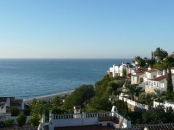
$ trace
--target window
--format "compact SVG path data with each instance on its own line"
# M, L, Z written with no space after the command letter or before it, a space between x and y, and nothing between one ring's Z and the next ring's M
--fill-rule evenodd
M146 85L148 85L148 81L147 80Z

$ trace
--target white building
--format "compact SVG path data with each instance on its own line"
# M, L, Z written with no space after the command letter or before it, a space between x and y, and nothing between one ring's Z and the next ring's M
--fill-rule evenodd
M123 75L123 70L126 69L127 74L131 72L131 70L135 68L132 64L128 63L121 63L123 64L119 65L118 66L114 64L112 67L111 66L107 72L109 75L113 77L120 76L122 77Z
M171 73L174 73L174 67L171 67Z
M3 119L8 117L8 118L12 116L8 113L7 112L8 109L13 106L17 107L20 111L23 111L24 109L24 105L23 100L15 99L15 97L0 97L0 119Z
M148 68L148 72L147 70L145 73L144 81L147 81L149 79L153 79L165 74L165 71L163 71L163 72L156 69L154 69Z
M145 92L148 92L146 93L150 92L150 93L152 92L158 94L162 94L162 92L167 91L167 80L168 74L166 74L163 70L163 74L161 76L160 73L161 75L160 71L156 71L154 72L150 75L147 76L151 77L151 79L149 78L148 77L145 83ZM172 83L174 86L174 74L172 74ZM154 78L155 77L157 78Z
M137 69L133 69L131 72L131 84L140 84L142 79L142 82L144 82L144 79L142 78L144 78L146 73L144 73L148 70L147 69L141 68L135 68Z
M74 107L74 112L76 113L72 114L67 114L57 115L52 113L52 111L50 111L49 118L49 122L46 122L45 120L45 116L43 113L41 122L38 128L38 130L44 130L45 127L49 128L49 130L53 130L61 128L70 127L81 127L82 130L84 126L85 127L89 127L89 129L96 129L92 127L94 127L98 128L99 127L103 127L102 129L114 128L131 128L131 121L130 121L123 117L117 112L117 108L114 106L113 106L110 112L106 112L90 113L84 113L86 112L79 113L80 111L79 107ZM79 110L75 110L76 108Z

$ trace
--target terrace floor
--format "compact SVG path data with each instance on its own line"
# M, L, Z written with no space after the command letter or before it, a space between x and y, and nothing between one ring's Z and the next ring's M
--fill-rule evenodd
M104 126L92 125L90 126L79 126L65 127L58 127L53 130L116 130L111 126Z

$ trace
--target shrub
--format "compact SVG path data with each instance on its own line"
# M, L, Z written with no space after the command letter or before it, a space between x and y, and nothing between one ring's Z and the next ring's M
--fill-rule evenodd
M140 78L140 83L142 83L144 81L143 78Z
M33 126L38 126L40 122L40 118L37 116L32 116L30 120L29 121L30 125Z
M11 107L10 110L11 116L18 116L18 115L20 112L18 108L16 107Z
M22 127L25 123L26 121L26 119L27 117L21 114L19 114L17 118L18 126Z
M14 124L14 119L7 119L3 121L4 125L7 127L12 127Z

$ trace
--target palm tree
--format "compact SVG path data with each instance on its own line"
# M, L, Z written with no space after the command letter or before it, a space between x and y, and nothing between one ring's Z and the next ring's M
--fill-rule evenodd
M171 69L169 65L168 69L169 73L168 71L167 84L167 92L171 93L172 91L173 93L173 89L172 78Z
M160 61L166 57L167 55L168 57L168 53L160 48L159 46L158 49L157 47L154 53L154 56L157 57L158 60Z
M137 62L142 68L145 64L145 61L139 56L137 56L134 58L134 62Z
M137 84L127 84L125 87L126 90L128 90L124 92L129 95L130 95L132 101L133 99L134 101L134 97L138 97L142 89L140 86L139 88Z
M164 66L165 64L166 69L170 66L174 66L174 58L173 58L169 56L167 56L163 62Z

